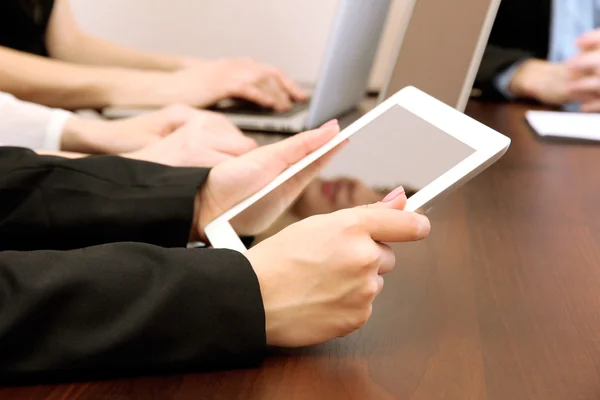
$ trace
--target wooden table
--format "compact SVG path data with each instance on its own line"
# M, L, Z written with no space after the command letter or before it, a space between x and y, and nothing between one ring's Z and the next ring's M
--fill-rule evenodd
M600 399L600 151L600 146L537 141L524 123L524 106L498 106L472 103L467 113L511 137L514 141L506 157L439 205L432 215L433 234L426 242L396 246L399 265L387 278L384 293L377 299L372 319L359 333L312 348L276 352L267 358L262 367L254 370L131 379L116 381L0 390L0 398L23 399L304 399L467 399L515 400L520 399L567 400Z

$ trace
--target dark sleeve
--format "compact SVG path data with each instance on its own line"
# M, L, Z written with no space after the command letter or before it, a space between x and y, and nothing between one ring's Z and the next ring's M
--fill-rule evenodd
M529 52L517 49L508 49L499 47L494 45L488 44L485 50L476 78L474 87L476 95L474 96L486 100L505 100L504 96L494 87L494 78L518 61L534 58L533 54Z
M0 252L0 382L7 384L120 376L133 374L248 367L258 365L266 349L264 308L257 278L250 264L242 254L227 250L166 249L144 244L125 243L104 245L71 251Z
M107 243L129 241L142 242L167 247L184 247L188 241L193 217L194 199L198 188L207 177L209 169L177 168L111 156L96 156L73 160L56 157L39 156L28 150L16 148L0 147L0 250L37 250L46 249L65 250Z

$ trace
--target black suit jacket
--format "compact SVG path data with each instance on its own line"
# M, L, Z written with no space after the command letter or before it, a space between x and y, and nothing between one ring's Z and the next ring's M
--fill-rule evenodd
M28 150L0 147L0 378L5 384L26 381L76 379L100 376L175 370L227 368L253 366L259 362L266 347L264 310L257 278L247 259L237 252L211 249L185 249L191 226L195 193L209 172L203 169L181 169L107 156L70 160L52 157L41 157Z
M546 59L548 55L550 36L551 8L552 0L502 0L476 79L475 86L483 99L497 100L504 98L495 88L493 84L494 78L515 62L530 58Z

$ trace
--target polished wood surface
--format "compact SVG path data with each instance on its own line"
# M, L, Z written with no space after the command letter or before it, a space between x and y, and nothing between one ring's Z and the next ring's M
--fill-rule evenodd
M600 145L538 141L524 123L524 106L514 105L500 106L473 102L466 111L477 119L513 138L513 144L503 159L437 206L431 215L433 230L431 237L422 243L395 246L399 262L396 270L386 278L386 289L376 301L373 317L364 328L348 337L306 349L274 351L259 369L213 373L152 377L91 383L0 389L0 398L21 399L441 399L488 399L493 400L544 399L580 400L600 398Z

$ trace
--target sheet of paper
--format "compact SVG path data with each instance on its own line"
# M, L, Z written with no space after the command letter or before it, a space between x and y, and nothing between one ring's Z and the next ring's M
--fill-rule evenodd
M549 137L600 141L600 114L592 114L565 112L541 111L528 111L525 116L528 122L538 135Z

